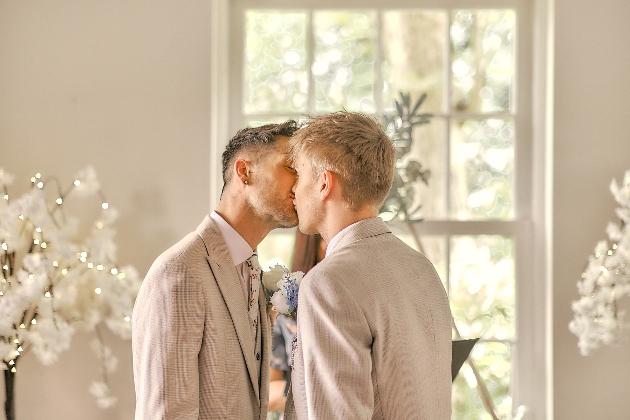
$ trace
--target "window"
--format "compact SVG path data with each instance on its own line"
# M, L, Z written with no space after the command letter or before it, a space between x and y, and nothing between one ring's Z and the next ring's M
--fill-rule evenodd
M359 2L304 2L239 0L230 3L230 36L228 62L230 108L227 129L231 134L242 127L344 109L372 114L379 119L394 112L393 101L400 98L399 92L410 95L412 105L423 93L427 95L419 110L431 114L430 123L414 127L412 148L404 159L417 161L431 172L427 186L420 182L413 186L410 221L395 219L388 222L393 232L411 246L423 252L434 263L448 292L455 323L462 337L482 337L471 355L501 418L509 418L519 405L525 404L530 412L545 409L532 406L543 398L535 395L534 387L544 394L545 380L531 370L531 351L539 340L532 314L533 283L532 190L532 98L528 88L532 83L532 9L528 1L425 2L421 1ZM477 379L466 364L453 385L453 419L490 418L477 391ZM259 248L261 263L277 258L289 264L292 250L293 231L274 231Z

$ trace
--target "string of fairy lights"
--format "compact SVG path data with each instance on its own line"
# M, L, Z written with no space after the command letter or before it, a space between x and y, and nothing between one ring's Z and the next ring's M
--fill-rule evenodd
M619 341L621 332L628 327L624 319L624 312L618 309L617 300L630 294L630 169L625 173L623 181L620 185L613 179L609 188L620 207L615 210L620 219L620 223L610 222L606 230L609 238L598 242L577 285L580 299L572 302L574 317L569 324L569 330L579 338L578 344L581 354L588 355L603 344L612 344Z
M12 289L26 280L19 277L26 275L27 281L34 281L37 276L46 275L46 283L40 294L46 299L54 299L56 287L75 270L80 278L91 271L107 274L123 283L127 276L117 265L109 261L95 261L87 248L76 253L76 258L57 258L48 262L48 251L63 244L55 244L42 227L26 214L19 213L17 217L15 230L21 238L22 242L0 237L0 263L2 275L0 287L0 308ZM0 335L0 340L7 344L12 343L14 348L11 358L4 355L3 363L12 373L16 373L18 359L28 351L32 344L27 343L21 332L36 326L40 317L39 307L41 303L38 299L31 299L24 308L20 320L13 325L14 330L12 335ZM46 211L57 229L61 228L57 215L71 192L82 185L82 180L77 178L67 190L62 192L60 184L55 178L43 179L41 173L37 173L30 179L32 188L44 190L49 183L57 182L57 193L52 204L47 202ZM31 272L18 258L20 254L37 254L44 262L44 272ZM99 187L96 192L101 200L100 206L103 211L108 211L110 207ZM8 192L7 185L3 184L4 193L2 198L5 202L4 208L8 207L13 199ZM97 284L92 291L97 297L103 293L103 289ZM103 220L97 220L94 224L95 229L99 230L105 227ZM123 315L122 321L130 324L131 318L129 313ZM2 212L0 212L0 222L2 222ZM54 302L52 305L54 315L55 313ZM55 314L52 318L56 325ZM10 243L18 244L17 248Z

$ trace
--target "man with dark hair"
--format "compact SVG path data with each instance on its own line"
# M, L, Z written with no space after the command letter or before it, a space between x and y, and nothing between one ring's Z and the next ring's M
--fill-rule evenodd
M297 215L293 207L295 175L288 158L287 143L297 126L293 120L285 123L243 129L230 141L223 155L223 173L224 185L219 205L201 224L198 228L157 258L144 280L134 307L132 337L134 373L136 393L136 419L266 419L268 402L271 341L270 322L264 295L261 290L261 274L255 251L257 246L272 229L294 227L297 223Z

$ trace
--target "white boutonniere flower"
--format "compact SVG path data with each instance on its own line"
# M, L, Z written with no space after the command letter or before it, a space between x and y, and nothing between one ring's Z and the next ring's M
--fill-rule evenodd
M262 277L262 282L265 288L272 292L276 292L278 289L277 283L284 277L285 273L288 273L288 269L279 264L277 264L268 271L264 271Z
M267 304L273 305L278 314L283 314L295 318L297 313L299 285L303 277L303 273L299 271L291 273L287 268L279 264L277 264L268 271L263 271L262 278L263 288L266 298Z

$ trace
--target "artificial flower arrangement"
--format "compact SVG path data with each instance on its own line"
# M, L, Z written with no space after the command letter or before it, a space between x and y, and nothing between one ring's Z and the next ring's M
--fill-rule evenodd
M277 264L268 271L263 271L262 280L265 294L268 304L272 304L277 313L296 318L297 314L298 298L299 286L303 277L302 271L291 272L284 266Z
M620 224L609 222L606 230L610 241L603 240L597 243L593 255L589 256L588 264L577 285L581 299L573 302L574 319L569 323L569 330L579 338L578 346L582 355L587 355L604 344L611 344L617 342L621 332L626 326L623 321L624 313L617 308L617 301L624 296L630 295L630 169L624 175L623 184L619 186L613 178L609 188L620 207L616 208L616 214L621 220Z
M105 200L94 170L89 167L78 173L73 183L64 190L56 177L45 178L39 173L31 177L31 188L20 197L11 195L8 188L14 177L0 169L0 364L5 370L7 401L7 418L13 418L13 378L17 371L17 363L30 349L43 365L50 365L57 361L59 354L70 347L72 337L77 329L96 333L92 346L101 360L103 378L92 383L90 391L97 399L97 404L105 409L117 402L109 387L106 375L116 368L117 361L110 348L104 345L99 329L103 323L115 334L124 339L130 339L132 309L141 281L133 266L120 267L116 262L115 231L112 226L118 215L117 211ZM68 214L66 204L80 198L89 204L81 207L81 215L92 208L93 223L79 223L79 219Z

